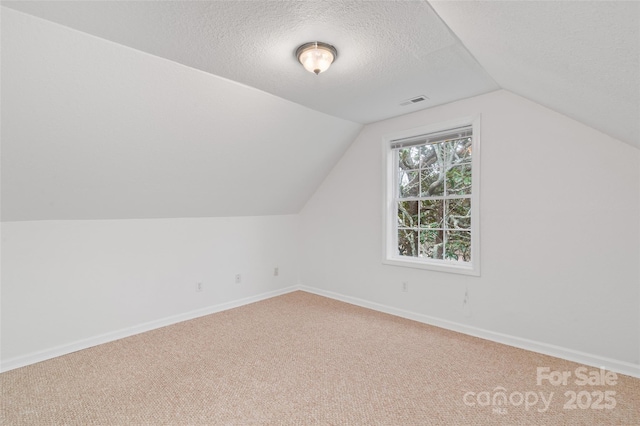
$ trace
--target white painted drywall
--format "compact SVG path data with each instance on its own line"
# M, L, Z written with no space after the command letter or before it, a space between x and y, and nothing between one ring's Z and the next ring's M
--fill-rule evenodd
M481 329L633 364L639 364L639 278L640 151L582 124L506 91L500 91L397 118L367 125L301 212L301 284L306 286ZM390 133L481 113L481 277L475 277L383 265L382 259L382 136ZM470 317L463 307L463 297L468 288L470 299ZM409 292L401 292L402 281L409 282Z
M494 90L499 88L425 1L314 1L99 1L45 2L3 1L3 5L145 52L251 86L327 114L356 122L367 123ZM317 39L334 45L338 48L338 58L329 71L318 77L302 69L294 54L299 45ZM429 96L426 102L404 106L399 103L422 94Z
M2 145L2 221L36 220L107 219L251 216L294 214L299 211L360 130L361 125L324 114L247 86L3 7L1 11Z
M433 8L479 62L503 89L511 91L589 125L632 146L640 147L640 2L633 1L429 1Z
M219 218L124 220L94 221L43 221L2 223L2 298L1 312L2 362L28 357L42 351L46 352L61 346L72 347L77 342L159 320L297 285L297 215L283 216ZM203 282L203 292L195 292L197 282ZM241 274L242 283L235 283L235 274ZM274 267L279 267L279 276L274 276Z

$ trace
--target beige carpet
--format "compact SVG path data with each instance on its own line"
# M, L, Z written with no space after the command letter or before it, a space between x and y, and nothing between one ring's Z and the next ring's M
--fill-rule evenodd
M375 425L497 425L640 425L640 380L619 374L614 384L595 385L575 384L577 364L505 346L302 292L293 293L127 338L1 374L2 425L216 425L220 424ZM552 379L565 371L571 372L566 385L536 384L536 367L548 367ZM501 391L506 394L506 402L498 396Z

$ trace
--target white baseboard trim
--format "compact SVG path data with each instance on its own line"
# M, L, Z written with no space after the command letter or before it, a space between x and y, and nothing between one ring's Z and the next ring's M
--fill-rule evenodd
M640 365L599 356L558 346L487 330L433 317L392 307L358 298L316 288L300 285L300 290L385 313L472 336L518 348L571 361L588 366L599 368L634 377L640 378Z
M148 322L112 332L107 333L44 350L13 358L3 361L0 367L0 372L4 372L36 363L92 347L163 327L215 313L231 309L299 290L298 285L276 290L195 310Z
M0 367L0 373L36 363L148 331L211 314L231 309L299 290L416 321L511 346L571 361L585 365L608 370L634 377L640 378L640 365L603 357L549 344L491 331L396 308L354 297L303 285L298 285L272 291L168 317L100 335L3 361Z

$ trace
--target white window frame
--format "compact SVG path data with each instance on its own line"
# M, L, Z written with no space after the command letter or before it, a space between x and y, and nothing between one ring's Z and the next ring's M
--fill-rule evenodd
M383 221L383 263L389 265L416 268L453 273L480 276L480 116L478 115L410 129L383 136L383 198L384 202ZM412 257L399 255L398 250L397 201L396 194L398 186L397 159L396 151L392 149L392 143L401 139L412 138L472 125L472 157L471 161L472 171L471 216L471 262L466 262Z

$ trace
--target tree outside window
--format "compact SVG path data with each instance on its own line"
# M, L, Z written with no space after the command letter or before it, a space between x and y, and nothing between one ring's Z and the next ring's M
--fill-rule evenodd
M387 141L389 160L388 185L392 186L388 194L391 199L387 201L390 211L391 218L387 217L387 258L429 264L443 265L454 264L473 267L474 247L477 226L477 194L474 194L477 159L474 159L475 151L473 124L426 134Z

